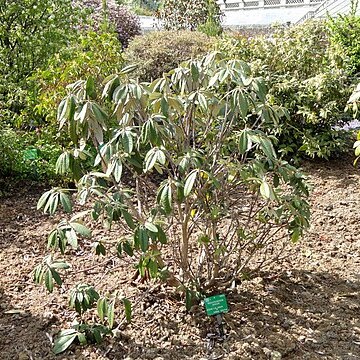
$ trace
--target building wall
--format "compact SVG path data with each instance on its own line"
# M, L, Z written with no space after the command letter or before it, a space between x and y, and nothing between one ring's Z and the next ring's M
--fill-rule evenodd
M320 5L322 0L239 0L219 0L218 2L225 16L223 23L226 26L240 26L263 25L269 25L275 23L295 23L309 12L316 9Z

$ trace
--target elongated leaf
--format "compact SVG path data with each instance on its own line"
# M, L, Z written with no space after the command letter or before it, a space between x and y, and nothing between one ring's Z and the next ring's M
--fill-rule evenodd
M48 199L52 192L51 190L49 191L48 191L43 194L42 195L38 201L37 206L37 210L38 210L45 206L46 203Z
M158 225L157 226L158 231L157 233L157 237L161 244L166 244L167 242L167 238L165 233L162 228Z
M105 305L106 299L104 298L99 298L97 302L97 312L99 317L102 322L104 321L104 319L106 312L106 303Z
M51 267L51 272L52 276L56 283L60 286L62 285L62 281L60 277L59 273L52 268Z
M70 213L72 212L72 206L69 195L65 193L61 192L60 195L60 201L62 205L65 212Z
M265 155L270 159L275 159L276 155L272 142L268 139L263 137L260 137L260 140L259 140L261 148Z
M170 214L172 209L172 191L170 186L168 185L170 184L166 184L163 188L160 195L160 203L164 210L166 214Z
M131 303L128 299L124 298L122 300L124 304L125 310L125 315L126 319L129 323L131 322L132 314L132 307Z
M147 172L151 170L154 166L157 160L157 156L156 149L154 148L150 150L149 150L145 157L145 167L144 171Z
M127 74L131 72L132 72L137 69L138 65L134 64L135 65L129 65L125 67L122 70L121 68L120 74Z
M51 264L52 268L57 269L66 269L70 268L70 265L68 263L61 261L55 261Z
M245 154L248 149L249 144L247 131L245 130L244 129L241 133L239 140L239 148L240 154Z
M71 222L70 224L73 229L79 234L85 237L90 237L91 235L91 230L89 229L85 226L84 225L77 222Z
M78 241L76 233L74 229L70 229L65 232L65 235L69 244L75 249L77 249L78 245Z
M152 223L148 222L145 222L145 228L154 233L157 233L158 232L158 228Z
M52 200L50 204L49 210L49 214L52 215L55 213L58 206L59 200L59 193L55 193L57 194L53 194L52 198L49 198Z
M149 238L147 233L145 229L141 228L140 228L138 232L140 247L143 252L145 252L148 250L149 244Z
M132 247L128 241L127 241L123 244L123 248L126 253L131 257L134 255L133 247Z
M76 330L70 329L68 330L64 330L60 332L58 337L55 339L54 344L53 352L56 354L59 354L64 351L72 344L76 337L77 337L78 333Z
M107 317L110 330L111 329L113 328L114 322L114 317L115 313L114 308L115 306L114 301L109 304L107 312Z
M127 130L124 134L124 135L122 138L122 144L125 152L129 154L133 151L133 138L130 132L128 131Z
M122 211L123 218L124 216L125 221L130 228L130 229L134 230L135 228L136 227L132 217L129 212L124 209Z
M86 95L91 98L95 98L96 97L95 88L95 82L93 77L91 76L87 78L86 85Z
M198 174L198 172L197 170L193 170L186 178L184 188L184 196L186 197L190 194L192 190L196 179Z
M52 275L51 270L47 270L45 273L45 277L44 279L46 288L51 294L53 291L54 286L53 279Z
M164 165L166 161L166 157L163 151L162 150L158 150L157 153L157 161L162 165Z

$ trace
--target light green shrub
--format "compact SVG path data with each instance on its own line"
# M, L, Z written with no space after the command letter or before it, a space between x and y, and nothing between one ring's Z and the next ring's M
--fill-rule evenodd
M129 63L138 64L137 70L134 74L142 80L147 81L161 77L163 73L167 72L178 65L183 61L203 55L208 52L212 45L212 40L207 36L199 32L183 31L158 31L154 32L150 32L144 35L136 37L129 45L124 54L125 59Z
M217 48L231 58L238 58L250 62L253 70L256 74L265 78L269 85L269 97L274 104L282 105L288 109L289 117L279 124L279 148L286 154L302 154L306 156L327 158L346 150L348 146L346 133L339 131L334 131L334 126L349 120L349 116L343 111L350 93L349 86L351 82L348 72L344 68L337 66L329 43L328 29L325 22L317 21L290 27L278 27L270 37L264 37L246 38L242 36L227 36L220 40Z

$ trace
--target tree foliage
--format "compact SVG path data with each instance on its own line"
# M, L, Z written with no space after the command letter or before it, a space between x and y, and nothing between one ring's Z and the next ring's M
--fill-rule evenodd
M161 20L161 24L165 30L196 30L201 26L205 26L206 22L210 25L220 27L221 19L221 12L219 7L214 0L164 0L159 15L159 19ZM217 34L209 34L213 36Z
M56 53L76 35L75 29L81 18L80 13L76 8L72 8L70 0L47 0L41 1L25 0L21 1L11 0L1 0L0 5L0 112L2 118L8 120L14 120L23 107L26 99L28 87L25 79L35 70L45 66L49 58Z

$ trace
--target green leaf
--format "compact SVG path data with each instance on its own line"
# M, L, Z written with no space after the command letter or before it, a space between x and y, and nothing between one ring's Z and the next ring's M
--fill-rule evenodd
M291 241L294 243L298 242L299 238L300 238L301 232L299 228L295 228L295 230L294 228L291 234Z
M59 336L55 339L54 344L53 352L56 354L59 354L67 349L73 342L79 333L73 329L68 329L70 330L62 330L59 334Z
M268 182L264 180L261 184L260 187L260 192L262 196L269 199L274 200L275 197L274 194L272 187L268 184Z
M104 321L104 319L106 312L106 299L104 298L99 298L97 302L97 312L99 317L102 322Z
M127 241L123 244L123 248L126 253L131 257L133 256L134 252L133 253L133 249L132 247L128 241Z
M58 269L66 269L70 268L70 265L69 264L62 261L55 261L53 262L52 262L51 266L53 267L51 268Z
M49 214L52 215L55 213L58 206L59 200L59 193L56 193L52 195L49 200L50 204L49 209Z
M262 137L260 137L259 141L261 149L268 158L272 160L276 158L276 154L272 143L269 139Z
M81 333L79 333L78 332L77 337L79 341L80 345L82 345L82 346L87 344L87 340L85 334Z
M165 233L162 228L158 225L157 226L158 231L157 233L157 237L161 244L166 244L167 242L167 238Z
M95 82L93 77L91 76L87 78L86 85L86 95L91 98L95 98L96 97L95 88Z
M196 178L198 174L198 170L193 170L186 178L184 188L184 196L187 197L191 192L193 188Z
M126 223L130 228L130 229L134 230L136 226L134 222L132 217L129 212L123 209L121 211Z
M127 66L122 69L121 68L120 74L127 74L131 72L132 72L137 69L138 65L129 65Z
M131 322L132 314L132 307L131 303L128 299L124 298L122 300L124 304L125 310L125 315L126 319L128 322L129 323Z
M56 283L60 286L62 285L62 281L57 271L56 271L52 268L51 267L51 272L52 276Z
M114 176L116 182L120 182L122 174L122 168L123 170L122 163L120 160L117 160L115 164L113 172Z
M130 132L128 131L126 131L123 136L122 139L122 144L125 152L129 154L131 154L133 150L133 138Z
M104 110L95 103L92 103L91 109L97 121L103 125L103 127L106 123L108 119L108 116Z
M91 230L87 228L87 227L80 223L76 222L71 222L70 225L76 232L82 236L86 237L90 237L91 235Z
M148 268L150 273L151 278L156 278L158 274L158 266L157 262L151 259L150 260L148 264Z
M44 279L46 288L51 294L53 291L54 286L52 274L50 269L45 272L45 277Z
M44 207L49 197L52 193L51 189L50 191L48 191L43 194L42 195L38 201L37 206L37 210L38 210Z
M246 130L243 130L241 133L239 140L239 148L240 154L245 154L249 149L249 142L248 135Z
M114 324L114 309L115 305L114 300L113 303L112 301L108 307L107 314L108 321L109 327L111 329L112 329Z
M151 170L154 166L157 160L157 153L156 148L152 148L154 149L149 150L145 157L145 167L144 171L147 172Z
M78 241L76 233L74 230L75 229L70 229L65 232L65 234L66 238L69 244L75 249L77 249L78 245Z
M138 232L140 246L142 251L145 252L148 250L149 242L149 238L147 233L145 229L141 228L140 228Z
M65 174L69 171L70 167L70 156L68 152L64 152L58 157L55 168L56 173L61 174Z
M166 157L163 151L159 149L157 152L157 160L161 165L165 165L166 159Z
M145 222L145 228L154 233L157 233L158 232L158 228L152 223L148 222Z
M65 193L61 192L60 195L60 201L62 205L65 212L70 213L72 212L72 206L69 195Z
M166 184L163 188L160 194L160 203L164 210L166 214L170 214L172 209L172 192L171 188L169 184Z

